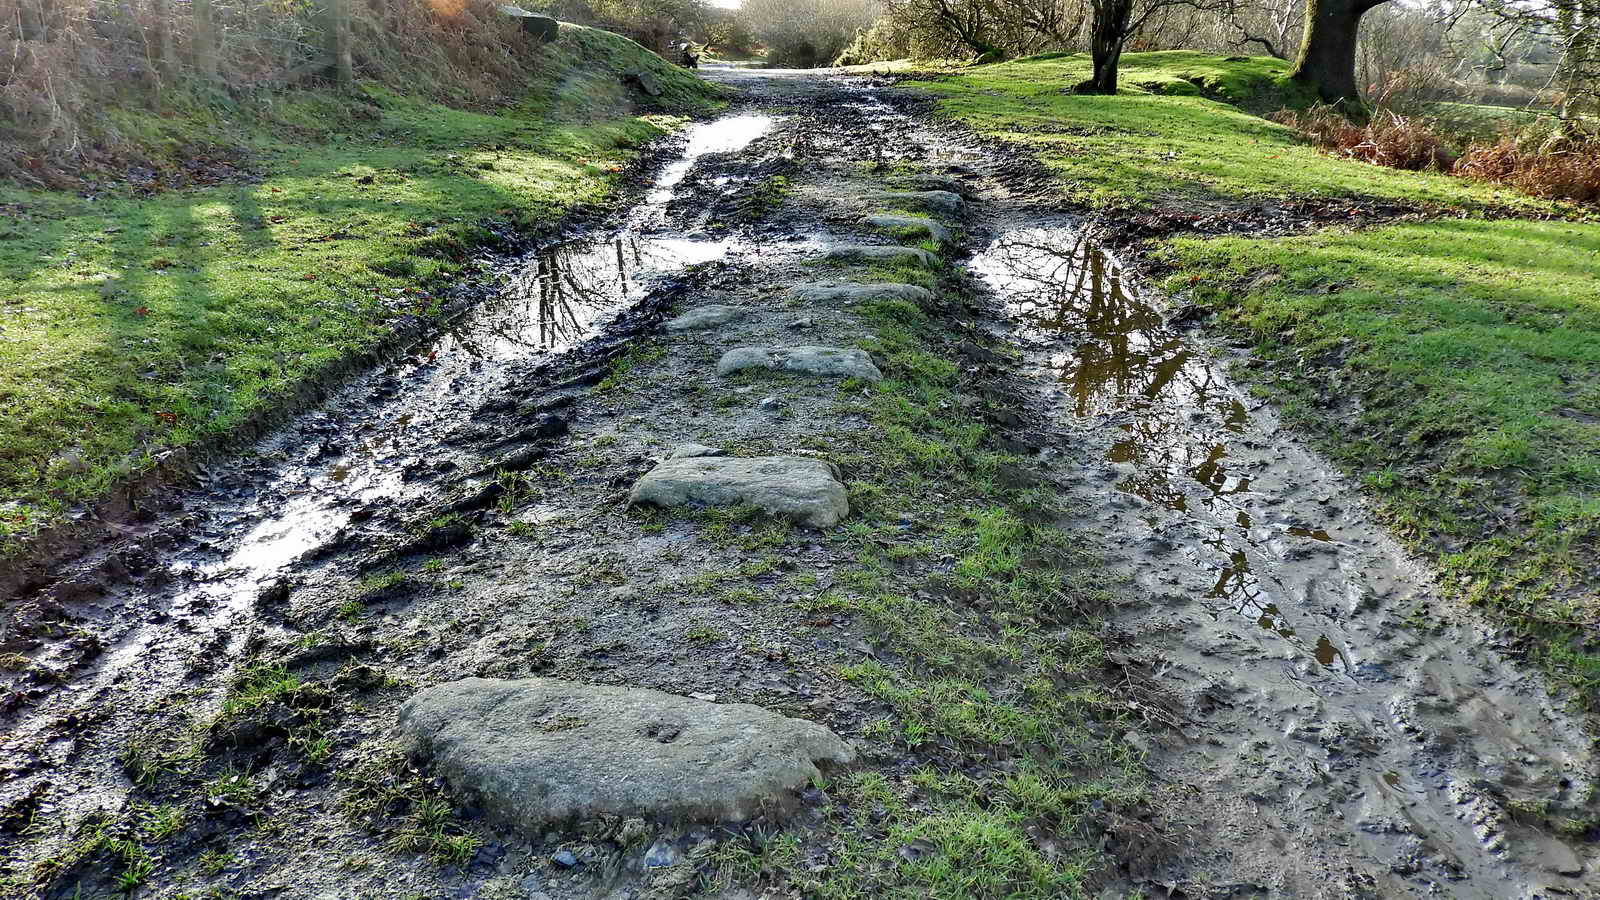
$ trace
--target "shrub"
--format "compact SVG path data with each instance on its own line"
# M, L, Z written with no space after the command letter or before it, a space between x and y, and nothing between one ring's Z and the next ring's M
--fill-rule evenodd
M1586 132L1575 122L1554 120L1503 134L1493 140L1474 142L1456 159L1446 139L1427 121L1390 112L1379 113L1370 124L1353 123L1332 107L1319 106L1304 110L1283 110L1269 117L1298 131L1323 150L1367 162L1407 170L1434 170L1507 184L1540 198L1600 204L1600 134Z
M1269 117L1299 131L1319 147L1329 152L1379 165L1407 170L1429 170L1448 171L1456 160L1444 138L1434 132L1424 120L1391 112L1380 112L1367 124L1353 123L1334 107L1320 104L1305 110L1283 110Z

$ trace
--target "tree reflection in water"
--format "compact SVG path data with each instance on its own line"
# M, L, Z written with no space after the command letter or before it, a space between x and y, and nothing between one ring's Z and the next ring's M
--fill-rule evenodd
M440 350L459 350L482 358L503 359L525 356L529 351L548 352L565 349L592 334L603 317L643 294L654 277L677 272L690 265L718 257L728 250L728 241L648 238L626 231L621 236L601 241L571 242L544 247L525 256L502 290L449 330L449 346L441 345Z
M1078 340L1077 346L1050 359L1077 416L1106 416L1127 434L1108 451L1109 460L1130 465L1134 471L1118 488L1186 514L1194 496L1219 525L1203 543L1218 559L1211 564L1218 578L1208 595L1273 630L1291 637L1268 593L1251 568L1248 552L1251 517L1228 498L1251 491L1251 478L1229 471L1227 438L1242 429L1249 415L1211 363L1195 354L1180 332L1165 325L1159 313L1126 281L1117 260L1082 233L1063 228L1035 228L1006 232L970 264L1037 338Z

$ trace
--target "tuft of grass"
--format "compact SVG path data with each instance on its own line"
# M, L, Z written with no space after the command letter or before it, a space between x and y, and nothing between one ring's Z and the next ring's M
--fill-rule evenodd
M461 826L448 799L439 790L408 767L400 754L386 749L366 755L357 765L339 773L338 779L345 792L339 804L345 815L383 837L387 846L393 851L426 854L440 865L465 863L482 844L482 839Z

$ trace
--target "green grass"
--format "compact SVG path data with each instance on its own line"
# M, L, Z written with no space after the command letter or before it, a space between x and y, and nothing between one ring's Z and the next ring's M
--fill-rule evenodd
M1600 327L1600 225L1506 220L1434 222L1270 240L1174 240L1169 254L1179 271L1170 288L1193 287L1195 299L1217 305L1261 342L1259 354L1284 363L1271 389L1295 424L1321 437L1324 451L1369 482L1401 534L1432 551L1443 567L1446 589L1494 608L1528 631L1564 640L1572 631L1551 623L1600 619ZM1600 688L1600 657L1568 654L1555 661L1592 689ZM1329 411L1320 398L1359 396L1359 407Z
M1070 88L1090 75L1087 55L1049 55L972 68L917 85L940 98L940 111L983 132L1030 148L1060 178L1069 201L1100 209L1170 207L1200 214L1209 203L1297 197L1384 199L1445 206L1545 209L1550 205L1489 183L1437 174L1401 172L1325 155L1298 139L1291 130L1253 114L1301 100L1284 85L1287 63L1269 58L1220 58L1183 50L1124 55L1120 91L1116 96L1074 95Z
M616 72L646 64L661 70L665 103L684 114L712 107L716 91L623 39L590 29L566 28L530 76L526 100L497 114L454 109L369 87L352 100L312 93L281 97L268 120L214 107L187 107L170 120L127 115L123 131L140 136L154 159L192 154L196 145L222 140L242 146L265 179L143 194L121 186L83 195L0 186L0 408L0 555L17 548L17 537L58 521L71 505L100 498L120 479L143 471L167 448L214 444L292 399L301 387L337 373L349 360L392 339L401 317L437 313L436 289L464 273L471 249L490 240L489 219L527 228L606 197L637 147L676 125L673 116L635 116Z

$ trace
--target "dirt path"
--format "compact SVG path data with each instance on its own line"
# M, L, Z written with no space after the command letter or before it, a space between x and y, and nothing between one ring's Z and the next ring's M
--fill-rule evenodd
M489 265L508 285L443 336L364 378L242 459L215 469L179 504L7 611L0 839L17 896L83 897L134 885L141 896L410 897L673 896L725 886L703 849L734 834L700 827L654 834L644 857L611 829L528 835L428 811L441 786L386 750L398 707L419 689L460 677L545 676L752 703L823 723L864 749L871 771L906 786L913 771L1016 766L993 748L963 756L953 740L880 739L877 727L905 710L853 672L914 655L870 606L844 606L839 592L912 596L947 615L932 631L1001 642L1005 615L921 590L964 566L932 548L947 533L923 510L821 533L706 515L683 518L628 509L627 490L674 448L691 441L742 456L781 454L845 462L853 510L873 503L872 448L899 435L874 417L861 384L794 375L718 377L720 356L734 346L868 347L885 367L886 325L843 299L802 301L798 286L860 280L857 268L819 261L833 246L892 238L861 225L876 190L954 187L975 201L938 212L959 231L948 249L976 255L940 278L989 301L944 318L961 394L1012 450L1036 455L1076 520L1132 582L1114 623L1117 669L1156 689L1113 705L1148 717L1125 741L1145 751L1157 782L1141 828L1111 829L1112 882L1197 896L1592 896L1593 852L1540 823L1593 814L1596 772L1590 739L1480 631L1429 601L1428 580L1371 522L1352 490L1228 382L1203 339L1170 326L1070 219L1039 208L1031 169L927 124L883 87L859 80L733 70L707 73L747 91L739 108L686 134L685 150L617 229ZM801 871L915 865L933 839L863 825L846 800L811 797L795 828L806 846L773 887L774 857L734 886L789 895ZM714 305L733 310L712 330L662 331L669 314ZM849 863L839 833L874 832L887 861ZM651 872L658 847L687 882ZM875 825L897 809L888 795L868 802Z

